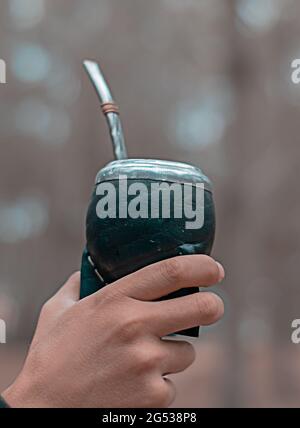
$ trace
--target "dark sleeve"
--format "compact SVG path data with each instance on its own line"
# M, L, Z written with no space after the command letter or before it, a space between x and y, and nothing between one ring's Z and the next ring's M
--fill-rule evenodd
M10 407L0 395L0 408L8 408Z

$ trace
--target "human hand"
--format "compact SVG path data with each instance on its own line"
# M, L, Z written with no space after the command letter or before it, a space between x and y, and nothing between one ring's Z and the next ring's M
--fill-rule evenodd
M164 301L154 301L179 289L198 286L205 287L221 281L225 275L222 266L209 257L201 255L192 255L172 258L146 267L105 287L96 293L79 301L80 273L74 274L60 290L43 307L35 334L24 367L16 380L2 395L10 406L16 407L168 407L172 402L176 395L174 384L165 376L169 374L181 372L191 365L195 358L195 350L189 342L161 339L166 335L195 326L212 324L222 317L224 309L222 300L213 293L203 292Z

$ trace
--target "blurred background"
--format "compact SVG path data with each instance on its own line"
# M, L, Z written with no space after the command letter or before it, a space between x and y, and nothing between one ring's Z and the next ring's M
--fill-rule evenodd
M0 316L7 323L7 344L0 345L0 390L6 387L18 373L30 342L41 305L50 297L73 271L79 269L84 240L84 217L97 170L113 158L108 132L92 87L80 64L85 57L98 59L108 77L121 109L129 151L132 157L160 158L190 162L200 167L213 180L217 210L217 237L213 255L226 266L227 278L218 290L226 301L226 317L217 326L203 330L200 340L195 342L198 352L197 362L185 374L174 377L179 394L174 406L214 407L269 406L295 407L300 405L300 347L291 343L291 321L300 317L299 273L300 253L300 227L299 177L300 87L291 83L291 60L300 57L300 2L296 0L11 0L0 2L0 57L7 61L7 84L0 87Z

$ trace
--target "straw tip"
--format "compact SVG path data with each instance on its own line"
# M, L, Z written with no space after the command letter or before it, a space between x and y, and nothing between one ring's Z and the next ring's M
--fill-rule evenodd
M95 63L97 62L93 59L84 59L83 62L83 64L94 63Z
M92 68L99 67L98 63L94 60L90 59L86 59L84 60L83 61L83 66L87 69Z

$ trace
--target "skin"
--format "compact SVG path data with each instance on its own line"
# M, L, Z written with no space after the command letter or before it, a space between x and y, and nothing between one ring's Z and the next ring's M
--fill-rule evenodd
M170 259L154 264L121 279L91 296L79 301L80 273L75 273L58 292L42 308L37 328L24 367L16 380L2 395L11 407L156 407L168 407L174 400L176 393L174 385L166 376L175 373L182 372L192 364L195 358L195 350L189 342L174 340L169 340L163 337L174 332L200 325L208 325L216 322L222 317L224 310L223 301L216 295L209 292L203 292L170 300L158 302L152 301L181 288L198 286L207 287L220 282L224 277L224 270L221 265L208 256L194 255Z

